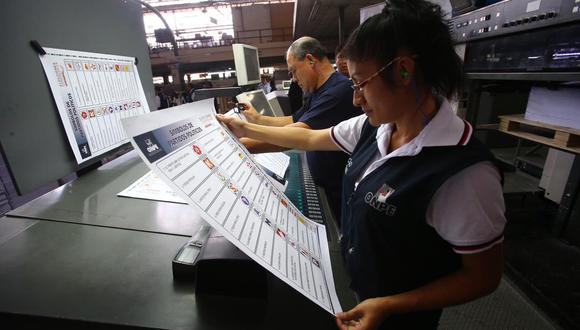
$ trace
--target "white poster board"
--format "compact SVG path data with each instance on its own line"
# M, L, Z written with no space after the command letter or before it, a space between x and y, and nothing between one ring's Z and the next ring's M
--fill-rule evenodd
M67 137L78 164L103 154L129 141L121 125L121 119L150 112L149 110L134 58L129 57L49 48L44 48L46 54L39 56L54 97Z

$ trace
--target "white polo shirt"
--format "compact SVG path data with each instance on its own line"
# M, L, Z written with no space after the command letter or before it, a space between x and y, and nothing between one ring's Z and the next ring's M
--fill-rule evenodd
M456 253L465 254L481 252L503 241L503 234L506 221L504 213L505 209L500 174L491 162L483 161L470 166L452 176L442 184L434 195L427 210L426 222L435 229L440 236L452 245ZM416 155L425 147L440 146L465 145L469 140L473 131L471 125L454 114L447 100L443 100L438 112L417 137L391 153L387 153L393 124L384 124L379 127L376 134L378 153L355 184L355 190L360 181L379 167L389 158ZM363 114L342 122L331 128L331 137L338 147L350 155L360 138L362 128L367 117Z

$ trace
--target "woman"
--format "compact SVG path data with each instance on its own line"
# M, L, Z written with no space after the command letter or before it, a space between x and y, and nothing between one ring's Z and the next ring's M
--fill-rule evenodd
M492 156L472 134L472 127L454 114L447 99L455 94L461 81L461 61L453 50L452 41L438 5L421 0L390 0L382 13L367 20L353 32L342 52L347 59L354 90L353 103L363 108L364 114L325 130L311 130L265 127L221 117L237 136L247 136L287 147L308 150L343 150L351 155L343 178L342 250L359 304L349 311L336 315L339 329L436 329L443 307L463 303L493 292L499 284L503 266L502 245L505 222L500 172L494 165Z

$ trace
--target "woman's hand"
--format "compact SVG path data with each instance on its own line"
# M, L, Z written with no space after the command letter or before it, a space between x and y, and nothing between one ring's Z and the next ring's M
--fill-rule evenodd
M246 125L246 122L241 120L237 118L225 116L220 114L219 113L216 117L219 121L227 125L227 126L238 138L245 137L247 133L245 125Z
M385 318L389 317L389 313L386 307L385 301L385 297L381 298L371 298L363 301L349 311L336 314L336 321L339 329L344 330L373 330L379 327Z

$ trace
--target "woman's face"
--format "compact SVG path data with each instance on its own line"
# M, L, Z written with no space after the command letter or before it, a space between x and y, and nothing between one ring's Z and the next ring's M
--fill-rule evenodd
M348 67L354 87L353 100L354 105L362 108L364 112L368 117L370 122L373 126L377 126L381 124L392 122L401 116L402 112L401 107L397 107L400 96L396 88L388 87L378 73L381 70L390 70L386 72L393 72L388 67L380 66L373 61L357 62L349 60L347 62Z

